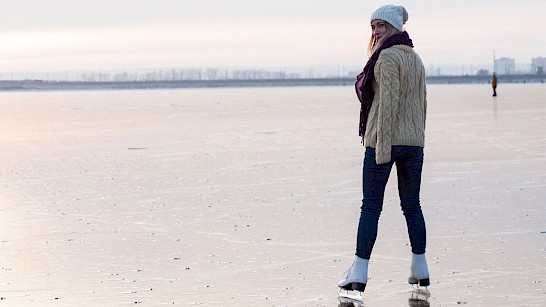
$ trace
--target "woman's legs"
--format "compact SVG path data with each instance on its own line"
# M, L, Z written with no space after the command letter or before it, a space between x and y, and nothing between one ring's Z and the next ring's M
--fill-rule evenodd
M412 263L410 269L409 283L424 286L430 285L428 269L425 257L426 243L426 229L425 222L420 205L420 188L423 163L423 148L412 146L393 146L391 154L391 162L377 165L375 161L375 149L367 147L364 160L363 173L363 197L357 237L356 261L366 261L366 269L356 269L354 264L349 270L349 274L338 284L345 289L354 289L362 291L367 281L367 262L370 258L377 235L379 218L382 210L385 189L393 164L396 163L399 195L402 209L406 220L412 251Z
M396 162L398 182L398 187L402 210L405 216L413 254L424 254L426 247L426 227L419 200L421 177L423 162L423 148L414 146L393 146L391 157L391 162L377 165L375 161L375 149L367 146L364 160L363 173L363 198L358 229L356 255L364 259L369 259L377 236L378 224L383 202L386 185L394 162Z

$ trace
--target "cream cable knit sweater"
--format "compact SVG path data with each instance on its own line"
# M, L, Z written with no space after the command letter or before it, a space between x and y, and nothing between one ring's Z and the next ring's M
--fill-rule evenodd
M426 97L425 70L420 58L411 47L404 45L396 45L382 51L379 56L374 69L375 78L373 83L375 95L368 118L366 131L364 137L364 146L376 148L376 164L391 162L391 149L393 145L404 145L424 147L426 111L427 104Z

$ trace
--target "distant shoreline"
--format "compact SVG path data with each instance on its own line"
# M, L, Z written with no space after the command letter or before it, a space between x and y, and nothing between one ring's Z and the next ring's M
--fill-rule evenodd
M221 88L254 87L328 86L352 86L354 83L354 78L317 78L315 79L271 79L249 80L237 80L233 79L223 80L190 80L168 81L117 81L99 82L65 81L25 80L17 81L0 81L0 91L45 91L68 90L123 90L146 89L166 89L189 88ZM428 84L486 84L490 82L491 76L430 76L426 78ZM499 75L499 83L544 83L546 78L546 74L535 74L531 75Z

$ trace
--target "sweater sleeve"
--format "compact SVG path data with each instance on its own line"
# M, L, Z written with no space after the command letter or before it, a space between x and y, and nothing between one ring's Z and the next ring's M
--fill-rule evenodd
M419 97L423 103L422 110L422 127L423 131L424 131L426 127L427 107L428 102L427 101L427 95L426 78L424 70L424 68L421 74L420 81L421 86L420 89L420 95Z
M399 104L400 94L400 82L398 68L395 62L380 56L375 68L375 74L377 79L379 91L377 133L376 156L376 163L381 164L390 162L393 139L394 111L394 107Z

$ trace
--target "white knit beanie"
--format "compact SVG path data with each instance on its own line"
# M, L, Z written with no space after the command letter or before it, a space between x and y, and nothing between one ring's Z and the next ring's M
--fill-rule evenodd
M384 5L372 13L370 22L371 21L379 19L387 22L399 31L403 31L403 26L408 19L408 13L406 9L402 6L388 5Z

